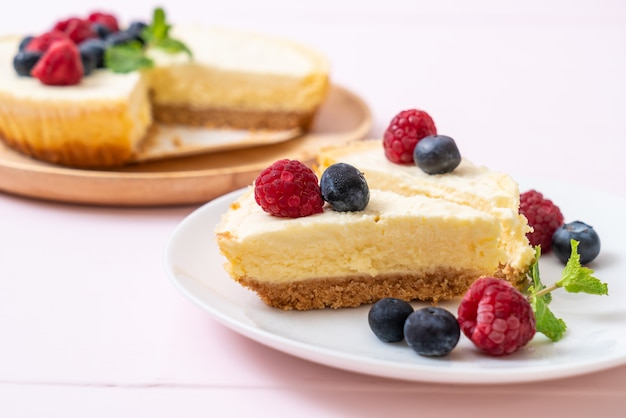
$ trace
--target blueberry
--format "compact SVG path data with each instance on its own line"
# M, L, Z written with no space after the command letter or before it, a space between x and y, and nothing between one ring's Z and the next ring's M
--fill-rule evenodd
M321 176L320 185L322 196L325 201L329 202L334 210L343 212L348 211L360 211L364 209L369 202L370 194L368 185L362 172L361 172L352 165L344 163L337 163L328 167Z
M105 40L107 46L112 46L125 44L133 41L140 42L143 46L144 41L138 33L131 32L127 30L115 32L106 37Z
M30 42L33 38L34 40L34 36L29 35L22 38L22 39L19 44L18 49L18 51L23 51Z
M85 55L92 55L94 59L95 63L95 68L104 68L104 53L106 49L107 45L103 40L95 38L85 40L78 45L79 51L81 54L81 59Z
M577 249L580 256L580 263L584 265L594 260L600 252L601 245L599 236L592 226L580 221L575 221L560 226L554 233L552 237L552 249L556 256L562 263L566 264L571 254L571 239L575 240L579 242Z
M461 156L458 148L454 140L448 136L440 135L430 135L420 140L414 148L413 156L415 164L428 174L442 174L451 172L461 163Z
M83 75L86 76L90 75L95 68L97 68L98 62L98 58L93 54L84 50L79 49L81 61L83 66Z
M107 26L100 23L94 23L91 25L91 29L97 34L100 39L104 39L108 37L112 33L111 29Z
M406 301L395 298L383 298L376 302L370 309L368 316L369 325L374 334L382 341L387 342L398 342L404 340L404 325L407 318L413 311L413 307Z
M128 32L135 35L136 36L141 37L141 36L143 29L147 27L147 24L141 21L132 21L126 30Z
M42 56L42 52L36 51L24 51L17 52L13 60L13 64L14 68L18 75L23 76L29 76L32 69Z
M457 344L460 337L460 327L458 322L454 315L446 309L438 307L426 307L415 311L408 316L405 322L404 329L404 335L407 343L414 351L423 356L446 356Z

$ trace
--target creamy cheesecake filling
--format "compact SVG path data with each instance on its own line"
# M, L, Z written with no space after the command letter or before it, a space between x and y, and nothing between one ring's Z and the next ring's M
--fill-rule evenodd
M225 112L230 111L237 114L240 121L244 116L254 121L255 116L246 116L255 113L268 112L275 117L286 114L286 119L294 120L296 115L307 122L325 97L329 88L328 67L327 59L316 52L287 41L260 35L253 35L217 28L202 28L187 26L173 28L173 35L184 40L195 54L190 62L185 54L168 55L159 51L151 51L151 57L159 64L149 74L152 97L156 108L195 114L189 121L202 120L198 115L223 115L215 120L226 120ZM288 123L278 127L286 130L297 126ZM268 126L281 125L272 121ZM252 121L252 126L258 127L259 123ZM214 120L207 116L206 120Z
M282 284L321 278L377 277L382 275L415 276L433 275L441 269L466 270L476 275L492 274L506 258L506 254L498 247L500 229L498 220L490 214L452 203L420 196L408 197L372 189L370 202L365 210L360 212L337 212L327 208L322 214L293 219L275 218L264 212L256 203L251 188L233 206L216 229L220 249L229 261L226 267L231 277L270 284Z
M525 235L529 230L526 220L519 213L519 189L516 182L506 174L490 171L486 167L478 166L465 159L461 163L453 172L441 175L428 175L413 164L401 165L390 162L385 156L381 142L376 140L356 142L348 147L323 150L320 154L318 172L323 172L326 167L337 162L352 164L364 173L370 188L393 191L408 196L417 194L439 199L443 199L490 213L499 220L501 230L500 245L507 254L507 260L503 267L515 270L522 276L534 258L534 253Z

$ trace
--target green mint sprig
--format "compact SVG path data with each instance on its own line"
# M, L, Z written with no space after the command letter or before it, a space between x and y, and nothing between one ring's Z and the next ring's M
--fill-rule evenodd
M174 54L182 52L186 53L190 58L193 57L192 51L181 41L170 37L169 32L172 26L167 23L165 13L162 8L156 8L153 13L153 18L151 24L142 29L141 37L145 41L144 45L137 41L132 41L124 44L108 47L105 52L105 67L114 72L121 73L128 73L143 68L150 68L154 66L153 60L146 56L146 52L152 48L160 49L170 54Z
M538 262L541 252L539 247L535 248L535 261L532 266L529 273L532 283L528 290L528 298L534 312L536 321L536 330L556 342L562 338L567 328L565 322L561 319L556 317L548 307L552 299L551 292L561 287L569 293L585 293L599 295L608 295L608 285L593 276L593 270L582 266L580 262L580 256L577 249L579 242L571 239L571 255L561 275L561 279L549 287L543 285L540 278Z

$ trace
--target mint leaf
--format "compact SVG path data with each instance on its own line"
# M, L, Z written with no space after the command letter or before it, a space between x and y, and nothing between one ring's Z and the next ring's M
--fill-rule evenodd
M532 283L531 287L528 290L531 295L533 295L537 292L541 291L547 288L541 281L539 270L539 261L541 254L541 249L538 245L535 249L535 260L531 265L529 273L531 277ZM542 296L546 304L550 303L552 299L551 293L549 291L545 291Z
M105 66L114 72L122 73L126 73L143 68L148 68L154 66L154 62L146 56L146 51L152 48L161 49L167 53L172 54L183 52L192 58L192 51L181 41L170 37L169 33L171 25L167 24L165 12L162 8L156 8L153 13L153 18L151 23L142 30L141 36L145 43L143 46L139 41L134 41L119 45L111 46L106 49L104 58Z
M162 8L156 8L153 13L153 18L151 24L145 27L142 31L142 38L148 43L157 43L168 37L169 35L170 26L166 23L165 13Z
M167 24L165 13L162 8L155 8L153 15L153 20L151 24L143 29L142 35L146 41L147 47L157 48L162 49L166 52L172 54L181 52L185 52L191 57L193 52L181 41L170 37L169 33L172 25Z
M535 247L535 260L531 266L529 273L531 277L532 283L528 290L529 294L528 298L535 316L536 326L536 331L541 333L550 339L555 342L562 338L567 328L565 322L561 319L556 317L548 307L552 299L550 292L552 288L548 288L541 282L539 270L539 259L541 255L541 251L540 247Z
M148 68L153 66L154 64L149 58L145 57L142 45L136 41L110 47L105 50L104 62L106 67L117 73L126 73L134 71L140 68Z
M561 319L556 317L548 307L545 298L549 293L541 297L533 297L530 302L535 314L536 324L536 331L543 334L555 343L562 338L567 328L565 322Z
M562 273L561 279L549 287L544 286L540 279L538 262L541 252L539 247L535 247L535 260L529 269L529 273L532 283L528 290L528 299L535 315L536 323L536 331L542 333L555 342L562 338L567 328L565 322L553 314L548 307L551 300L551 292L561 287L572 294L581 292L600 295L608 295L608 284L600 282L597 278L592 276L593 272L591 269L581 266L578 250L578 241L571 240L571 255Z
M178 40L170 38L166 38L158 42L154 46L163 50L168 53L173 54L181 52L186 52L189 56L193 56L191 50L182 42Z
M588 268L580 265L580 256L577 250L579 242L575 240L571 240L571 255L563 271L561 280L556 283L557 287L562 287L567 291L571 293L584 293L600 295L608 295L608 285L602 282L592 275L594 271Z

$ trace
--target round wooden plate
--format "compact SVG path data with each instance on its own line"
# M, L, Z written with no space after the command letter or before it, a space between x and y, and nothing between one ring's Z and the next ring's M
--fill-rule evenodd
M112 206L151 206L193 204L203 203L226 193L251 184L260 171L275 161L284 158L297 159L309 164L313 162L320 147L362 139L368 134L371 128L371 113L365 102L355 94L340 86L333 86L327 99L320 109L313 127L308 133L293 139L275 144L137 164L113 170L86 170L61 167L34 160L17 153L0 144L0 190L8 193L54 201Z

